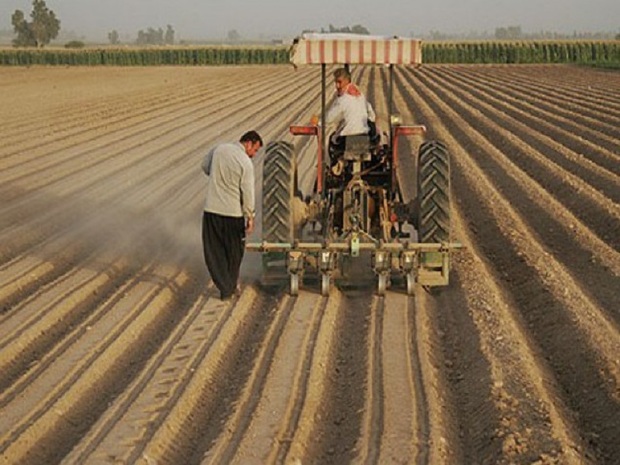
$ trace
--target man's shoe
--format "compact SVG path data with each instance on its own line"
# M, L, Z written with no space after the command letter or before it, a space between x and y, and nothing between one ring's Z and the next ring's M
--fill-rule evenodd
M233 296L232 293L231 295L221 295L220 300L223 301L228 301L232 300Z

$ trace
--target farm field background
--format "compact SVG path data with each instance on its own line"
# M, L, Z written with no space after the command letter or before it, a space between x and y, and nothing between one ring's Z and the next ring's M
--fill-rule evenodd
M373 285L336 288L325 298L313 283L305 283L297 297L259 283L260 257L248 253L244 260L242 294L232 302L221 302L206 272L199 238L204 182L199 163L213 143L235 140L247 129L256 128L267 141L282 139L294 143L301 168L301 188L308 194L314 181L315 142L288 134L289 124L308 122L320 105L320 69L267 66L222 67L0 67L0 455L3 463L139 463L146 464L251 463L464 463L613 464L620 454L620 73L562 65L431 65L397 70L394 103L405 124L426 124L429 139L444 140L452 156L453 230L465 248L455 254L450 286L435 294L418 288L414 297L395 285L383 298L373 294ZM388 73L384 67L356 68L353 75L376 109L380 128L386 129ZM398 172L410 198L415 181L409 162ZM260 205L263 151L254 160ZM400 149L413 158L413 146Z
M53 47L42 49L35 49L0 47L0 65L12 65L25 66L34 65L91 66L110 65L114 66L215 65L289 64L290 60L290 46L241 45L185 46L138 46L125 45L89 47L77 49ZM585 64L618 68L620 61L620 42L599 40L524 40L520 41L501 40L495 41L434 42L422 41L423 63L444 64L449 63L539 64L560 63Z

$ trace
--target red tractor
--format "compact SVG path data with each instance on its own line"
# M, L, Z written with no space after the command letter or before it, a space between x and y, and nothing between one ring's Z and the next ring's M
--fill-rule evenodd
M247 250L263 252L263 269L267 275L276 270L287 271L290 281L290 293L296 295L305 272L309 270L319 274L321 294L328 295L334 275L340 275L362 257L370 255L371 266L377 277L377 293L383 295L390 284L392 275L402 275L407 293L413 294L416 282L426 287L448 285L451 251L461 245L451 241L450 206L450 167L448 151L443 143L436 141L423 141L415 158L417 188L415 200L405 203L397 174L399 167L398 138L414 136L422 139L426 131L425 126L401 126L398 115L392 112L394 65L416 65L421 63L421 44L419 40L345 34L310 34L294 40L291 61L296 66L310 64L321 65L321 124L292 125L289 130L294 136L317 137L316 180L313 194L303 198L298 188L297 163L293 145L285 141L267 143L263 169L262 242L247 244ZM389 66L389 130L383 142L367 134L346 136L343 149L338 152L330 151L326 135L326 78L328 65L341 65L347 67L351 64Z

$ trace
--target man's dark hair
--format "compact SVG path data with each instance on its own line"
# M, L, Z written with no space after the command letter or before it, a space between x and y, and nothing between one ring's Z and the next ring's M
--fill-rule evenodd
M335 79L340 78L345 78L349 81L351 81L351 75L349 70L345 68L337 68L333 73L333 75Z
M249 141L253 143L259 142L261 147L263 146L263 141L260 135L256 132L257 131L251 130L242 135L239 141L241 143Z

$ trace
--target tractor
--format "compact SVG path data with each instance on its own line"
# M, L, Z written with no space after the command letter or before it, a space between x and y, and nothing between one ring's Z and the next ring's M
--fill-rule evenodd
M381 296L392 283L392 277L401 276L408 294L413 294L417 284L427 287L448 285L451 251L461 245L451 241L450 206L450 161L446 146L440 141L423 141L414 157L416 192L414 200L405 203L397 172L399 165L399 138L414 137L423 140L426 130L424 125L402 125L398 114L393 111L394 65L419 65L421 61L421 41L414 39L346 34L304 34L293 42L291 60L294 66L321 65L321 108L320 121L304 125L290 125L291 135L317 138L316 177L312 194L304 197L299 190L296 153L292 144L283 140L267 143L263 165L262 242L248 243L245 249L262 253L264 276L288 276L290 295L297 295L305 274L309 272L319 278L321 295L327 296L336 276L342 276L366 255L376 278L376 291ZM379 65L389 67L388 106L389 129L382 139L366 134L347 136L339 151L329 145L326 132L327 86L327 66Z

